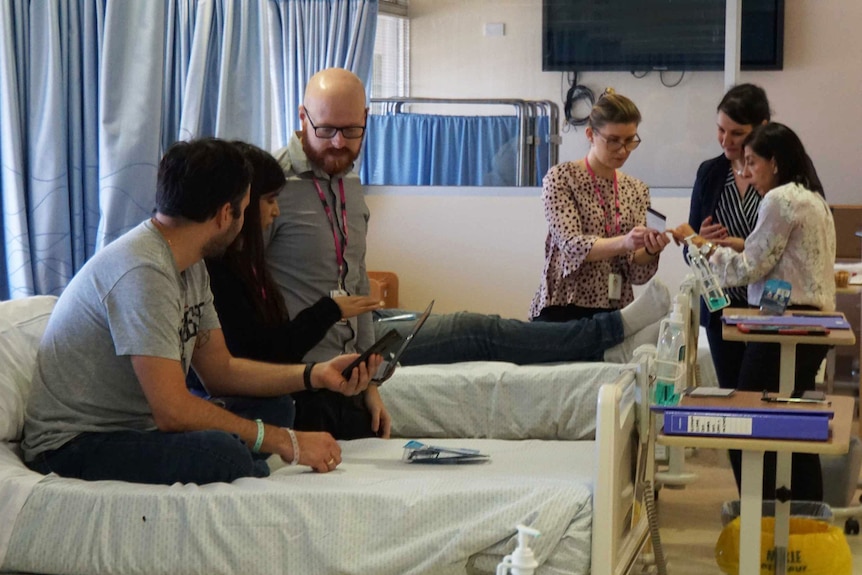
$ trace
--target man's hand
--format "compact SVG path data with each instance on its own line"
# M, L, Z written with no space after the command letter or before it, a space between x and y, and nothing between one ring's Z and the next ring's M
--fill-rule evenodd
M316 472L324 473L334 470L341 462L341 448L335 439L328 432L295 432L300 454L298 463L313 468ZM290 453L284 452L279 453L284 462L291 462L294 457L291 443L288 439L287 445L290 449Z
M364 398L366 406L372 417L372 429L378 437L386 439L390 438L391 426L391 418L387 411L380 395L377 385L370 385L366 391Z
M369 296L338 296L333 299L341 310L342 318L345 319L357 316L361 314L379 309L383 307L383 303L376 298Z
M382 356L375 354L369 356L367 363L361 363L354 369L350 379L346 381L341 372L350 365L360 355L356 354L345 354L328 361L315 365L311 373L311 383L313 388L320 389L327 389L348 396L356 395L367 389L372 376L376 373L382 362Z

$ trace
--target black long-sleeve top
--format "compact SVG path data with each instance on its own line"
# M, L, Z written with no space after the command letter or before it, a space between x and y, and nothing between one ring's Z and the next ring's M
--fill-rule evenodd
M250 287L228 268L223 260L206 260L210 278L210 286L228 350L233 356L275 363L301 363L303 356L322 339L331 326L341 319L341 310L332 298L323 297L310 307L301 311L294 319L268 325L261 321L251 299ZM203 387L192 369L186 381L189 388L203 392Z

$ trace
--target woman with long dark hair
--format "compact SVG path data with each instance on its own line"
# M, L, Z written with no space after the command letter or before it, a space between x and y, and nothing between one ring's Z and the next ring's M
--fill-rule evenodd
M835 286L833 273L836 245L833 217L814 169L798 136L783 124L772 122L757 127L743 140L744 160L743 174L761 197L756 226L745 240L743 251L715 245L699 234L694 237L694 243L706 253L712 270L724 286L747 286L747 304L758 307L767 280L778 279L791 283L789 309L831 311L835 308ZM744 349L739 370L738 389L750 391L779 391L780 344L748 342ZM822 500L822 483L819 456L807 454L793 454L793 499ZM794 392L814 390L816 374L828 350L826 345L797 345ZM775 487L774 458L774 453L766 459L764 475L764 498L774 498ZM684 224L672 232L678 242L695 233L689 224ZM730 452L738 482L740 461L738 453Z
M245 211L242 229L223 256L206 260L214 302L228 348L234 356L279 363L301 363L305 353L320 341L331 326L343 318L378 309L380 301L368 296L325 297L290 320L284 300L265 263L263 232L278 214L277 197L285 183L285 176L277 161L267 152L248 143L235 141L235 145L252 165L253 176L250 188L250 201ZM388 436L390 420L375 385L359 396L349 397L323 390L301 392L278 401L240 398L218 398L232 411L241 412L249 401L253 401L255 412L260 413L260 402L271 401L269 409L280 410L296 407L294 428L303 431L331 431L337 440L360 433L367 435L377 433ZM343 405L342 416L338 422L318 422L322 414L312 405L319 396L335 396L329 400ZM190 371L188 386L200 394L207 394L198 379Z

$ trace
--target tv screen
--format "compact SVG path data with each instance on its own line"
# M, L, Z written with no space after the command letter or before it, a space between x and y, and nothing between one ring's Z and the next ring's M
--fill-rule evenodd
M584 71L711 70L724 70L724 53L726 4L724 0L543 0L543 71ZM777 70L783 67L784 0L742 0L741 70Z

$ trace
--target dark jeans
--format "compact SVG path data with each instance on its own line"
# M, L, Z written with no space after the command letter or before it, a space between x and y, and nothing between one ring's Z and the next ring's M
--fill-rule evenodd
M269 475L269 469L261 454L255 455L236 435L222 431L209 430L177 433L154 431L85 432L54 451L40 453L28 466L35 471L46 474L53 472L59 475L87 480L118 480L139 483L157 484L230 482L241 477L265 477ZM253 419L259 418L268 423L284 427L292 426L294 413L292 399L285 397L263 399L229 398L220 401L237 409L236 413Z
M740 370L738 390L762 392L763 390L778 392L779 386L780 345L776 343L747 343ZM818 454L793 454L791 478L792 500L823 501L823 486L820 461ZM829 347L824 345L798 345L796 353L795 393L814 389L816 375ZM763 499L774 499L776 487L775 482L776 456L775 452L767 452L764 459L763 492ZM731 449L730 456L738 488L741 484L741 451Z
M524 321L492 315L464 312L431 315L410 344L399 362L403 365L444 364L466 361L504 361L521 364L581 361L602 361L604 351L622 342L624 335L621 317L617 310L606 313L597 313L591 318L559 323L540 321ZM408 335L416 320L374 322L377 339L390 329L396 329L402 335ZM390 317L407 313L402 310L382 310L374 313L376 318Z

